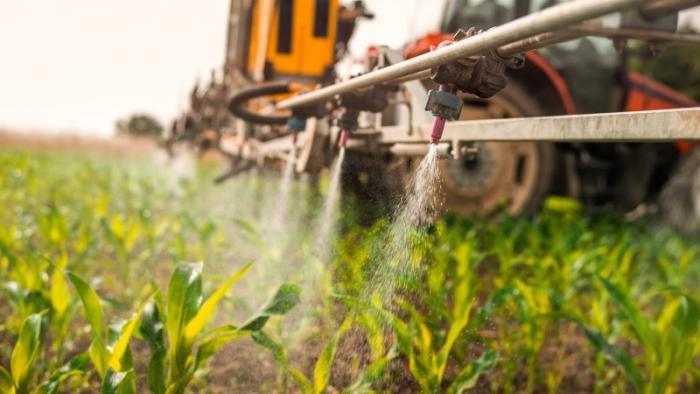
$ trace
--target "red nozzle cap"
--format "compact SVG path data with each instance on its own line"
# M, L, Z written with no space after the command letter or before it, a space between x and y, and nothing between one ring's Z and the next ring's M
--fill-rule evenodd
M349 134L348 130L343 129L341 132L339 140L339 144L341 148L345 148L346 147Z
M436 116L434 122L432 130L430 137L432 145L439 143L443 133L445 125L445 119L439 116Z

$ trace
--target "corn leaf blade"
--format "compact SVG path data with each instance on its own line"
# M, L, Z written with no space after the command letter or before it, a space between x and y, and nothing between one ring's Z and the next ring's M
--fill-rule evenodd
M85 317L92 329L94 338L90 347L89 352L91 358L100 376L104 376L109 358L109 353L105 346L103 338L104 328L103 324L104 314L102 306L99 298L95 291L83 280L71 272L66 273L78 293L82 303Z
M126 323L123 327L119 337L113 347L109 359L109 366L116 372L122 372L122 359L127 351L128 350L129 342L137 326L145 306L145 303Z
M485 352L476 360L472 362L459 373L449 388L448 392L451 394L460 394L469 389L473 388L476 384L480 376L492 369L498 364L498 355L494 350L490 349Z
M139 331L151 350L151 358L148 365L147 376L147 383L150 390L155 394L161 394L165 393L166 382L165 381L165 368L166 370L165 360L166 352L164 327L156 301L149 301L145 307L142 316Z
M249 263L240 270L240 271L233 275L216 290L202 305L196 314L187 324L185 330L185 340L191 343L211 319L215 313L217 305L233 285L242 278L251 267L253 263Z
M276 315L284 315L300 302L300 294L301 290L299 286L283 283L272 298L253 316L246 321L240 329L244 331L258 331L263 328L271 316Z
M16 343L11 355L10 368L12 377L15 385L18 392L23 393L28 391L28 384L30 380L34 363L39 354L42 344L42 334L41 330L42 320L42 314L33 314L25 319L21 327L18 342Z
M135 393L134 384L134 374L133 370L122 372L117 372L110 368L108 368L104 377L102 387L102 394L131 394Z
M0 365L0 392L5 393L14 393L15 389L14 382L12 377L10 373L4 368Z
M319 357L315 365L313 375L313 392L317 394L324 393L329 382L332 365L335 358L337 347L341 337L350 329L353 321L351 318L347 318L330 340Z

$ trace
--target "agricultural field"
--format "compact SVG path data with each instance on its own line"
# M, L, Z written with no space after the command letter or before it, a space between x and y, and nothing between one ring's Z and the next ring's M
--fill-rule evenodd
M537 216L516 218L498 214L468 219L447 216L426 227L397 229L390 218L361 225L350 197L344 196L334 233L320 234L320 212L328 184L313 188L303 180L293 181L281 202L279 176L258 169L217 187L211 181L219 169L208 163L191 170L141 155L92 155L0 150L0 389L2 393L104 392L205 393L451 393L474 392L533 393L661 393L700 392L700 245L697 240L644 220L631 223L614 214L585 215L575 201L551 197Z

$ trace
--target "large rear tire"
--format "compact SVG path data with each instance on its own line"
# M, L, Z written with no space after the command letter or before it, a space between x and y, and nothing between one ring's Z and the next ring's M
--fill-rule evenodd
M475 144L480 153L457 160L445 160L440 163L444 183L445 209L461 215L469 215L502 209L511 214L530 213L538 209L554 183L556 166L556 148L550 143L518 142L488 142ZM461 119L489 119L522 117L544 115L545 111L525 90L516 84L510 83L506 89L493 98L486 100L466 98Z

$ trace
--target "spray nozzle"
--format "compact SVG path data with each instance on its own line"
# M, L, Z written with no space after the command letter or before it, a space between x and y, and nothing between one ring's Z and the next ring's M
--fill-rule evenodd
M433 125L430 137L431 144L436 145L440 142L444 130L446 119L440 116L436 116Z
M441 85L439 90L430 90L425 109L433 114L435 118L430 138L432 144L437 144L441 139L444 129L446 120L451 119L458 119L461 113L463 104L462 99L454 93L454 87L447 85Z
M343 149L346 147L348 138L349 138L349 130L347 129L342 129L340 134L339 141L339 146Z
M306 126L306 121L299 117L293 116L288 119L287 124L287 128L291 131L292 135L292 143L295 147L297 142L299 133L305 130Z

